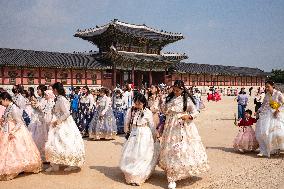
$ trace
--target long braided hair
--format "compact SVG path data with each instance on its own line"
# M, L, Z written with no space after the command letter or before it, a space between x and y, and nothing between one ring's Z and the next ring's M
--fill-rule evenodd
M142 103L143 104L143 108L141 116L141 119L144 115L144 114L143 112L147 106L147 101L144 95L140 93L137 93L134 98L133 101L134 99L134 103L138 101ZM130 116L131 114L130 125L134 124L133 123L133 120L134 116L132 114L135 109L134 105L131 109L131 113Z
M183 90L181 95L183 96L183 111L186 111L187 109L187 99L190 98L192 102L196 105L196 103L193 97L188 91L185 87L184 82L181 80L176 80L174 83L173 87L175 87L179 88ZM166 103L170 102L175 95L174 92L171 92L166 98Z

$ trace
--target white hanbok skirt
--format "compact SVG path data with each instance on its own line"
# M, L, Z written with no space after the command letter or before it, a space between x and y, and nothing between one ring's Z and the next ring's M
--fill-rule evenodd
M50 127L46 125L43 120L39 120L38 115L35 115L34 113L32 121L29 125L28 128L32 135L32 137L40 153L42 160L43 161L45 162L46 161L45 154L45 144L48 138L48 127ZM38 117L37 118L37 119L34 118Z
M127 184L134 183L140 185L146 181L150 176L153 171L154 170L158 160L159 150L158 152L159 147L159 143L154 143L153 135L150 128L146 126L132 128L130 136L125 143L122 151L122 155L120 163L120 168L124 174Z
M274 114L274 110L270 109L261 114L256 124L256 131L255 129L256 134L256 138L259 143L260 152L265 155L269 157L270 157L270 154L274 153L276 149L277 150L284 150L284 114L283 112L279 112L278 116L274 118L273 112Z
M85 161L85 154L84 143L80 133L71 115L64 121L55 127L50 126L48 135L48 139L45 146L46 160L51 163L64 165L81 167Z

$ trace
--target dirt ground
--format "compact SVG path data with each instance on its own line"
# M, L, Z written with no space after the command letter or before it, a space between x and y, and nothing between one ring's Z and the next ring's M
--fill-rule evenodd
M193 188L215 189L226 188L247 188L251 189L258 188L268 188L272 189L280 188L284 188L284 153L277 157L265 158L259 158L256 156L257 152L245 154L236 153L232 148L232 142L239 129L233 125L234 117L237 107L234 97L225 97L219 102L213 102L205 103L206 107L201 113L195 122L198 128L208 155L210 163L210 170L202 175L177 182L177 188L182 188L186 189ZM22 174L13 180L9 181L0 182L0 189L18 189L22 188L31 189L48 189L52 188L61 189L126 189L132 188L155 189L167 188L167 182L165 174L158 166L152 176L141 187L130 186L125 184L124 177L118 166L121 150L124 140L122 136L113 141L85 141L87 158L86 163L80 171L67 174L62 171L50 174L43 172L36 174ZM249 108L253 110L253 99L250 100Z

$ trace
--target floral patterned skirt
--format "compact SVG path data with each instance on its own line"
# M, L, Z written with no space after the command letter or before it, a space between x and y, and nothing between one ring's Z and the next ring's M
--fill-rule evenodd
M8 138L9 134L5 132L0 132L0 180L8 180L12 179L22 172L29 172L38 173L42 168L42 164L39 152L32 138L30 133L27 129L24 123L19 130L15 134L15 138L9 140ZM11 121L10 126L15 125Z
M197 129L193 122L186 123L181 120L174 117L168 116L166 122L161 142L161 147L159 165L166 173L168 181L172 182L194 176L202 172L207 171L209 167L206 153Z
M99 116L101 112L100 110L96 111L96 112L89 126L89 138L97 140L100 139L114 139L117 133L117 129L116 120L114 116L113 112L111 108L109 108L106 112L104 116L100 119L100 116Z
M45 150L46 160L51 163L72 166L76 166L80 167L84 164L85 160L85 154L84 143L80 133L71 115L64 121L55 127L50 127L48 135L48 139L45 146Z

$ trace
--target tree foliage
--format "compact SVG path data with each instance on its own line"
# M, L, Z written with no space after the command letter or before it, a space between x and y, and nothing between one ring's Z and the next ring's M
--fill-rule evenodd
M276 83L283 83L284 85L284 70L279 69L279 71L277 68L276 70L272 70L271 72L271 76L268 78L270 79Z

